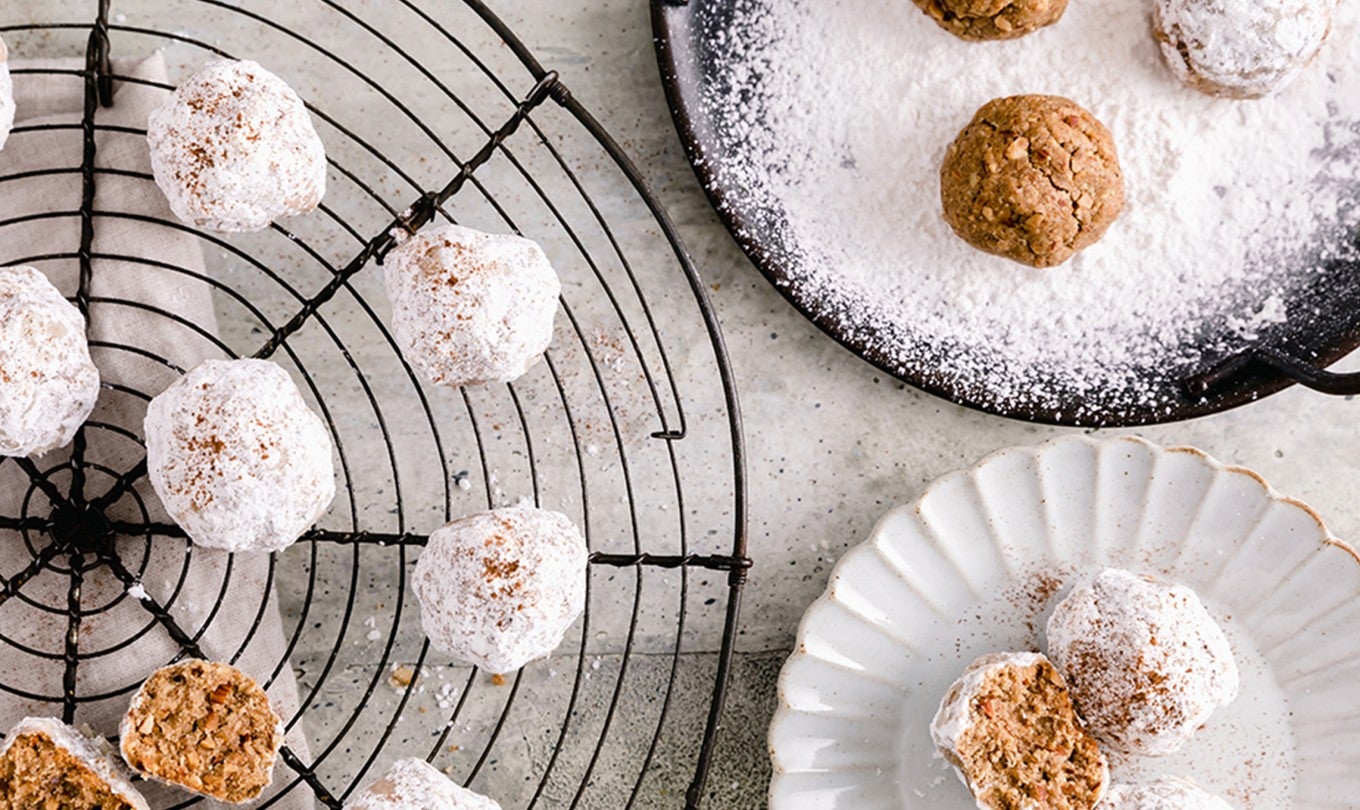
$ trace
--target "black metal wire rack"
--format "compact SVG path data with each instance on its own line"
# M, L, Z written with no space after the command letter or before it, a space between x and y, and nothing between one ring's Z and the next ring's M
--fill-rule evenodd
M289 3L182 0L157 4L51 3L54 20L16 20L0 11L0 30L15 57L32 50L86 54L82 121L16 126L8 149L57 128L83 130L83 162L51 172L80 175L79 209L44 211L0 223L0 230L32 219L79 219L80 239L72 251L35 251L24 263L78 262L77 307L138 307L231 357L271 357L288 366L328 425L338 452L341 490L331 513L295 547L272 558L250 639L258 629L276 585L284 619L285 652L273 673L296 669L301 705L286 725L307 730L310 757L284 750L286 793L311 791L320 806L337 807L396 756L420 755L470 784L510 759L521 759L497 797L507 807L700 806L720 725L746 571L744 450L738 405L717 320L674 226L619 145L503 22L479 0L421 6L416 0ZM146 53L159 46L189 67L214 55L269 59L287 51L311 76L285 75L306 99L328 148L332 185L319 212L256 235L225 239L166 220L147 220L200 240L209 272L96 249L101 221L145 218L100 198L99 137L143 137L145 133L99 121L119 84L148 82L115 71L110 55ZM174 614L180 587L160 602L140 588L154 546L189 546L179 528L150 518L145 462L115 470L88 454L92 438L142 445L135 431L91 421L58 465L22 458L0 460L0 484L28 487L19 513L0 516L0 543L23 543L32 559L21 571L0 571L0 602L64 618L65 632L47 649L0 636L0 655L58 659L65 671L61 694L34 693L31 683L0 683L0 691L42 704L71 723L96 701L126 701L139 683L83 694L80 675L153 631L170 635L182 655L197 655L206 626L183 627ZM424 388L401 358L384 324L374 271L401 230L414 231L436 220L521 232L557 247L565 289L557 339L540 369L513 385L454 392ZM587 613L560 653L505 682L434 659L412 608L406 580L427 532L456 515L506 502L516 494L573 515L593 548ZM211 285L223 335L154 306L90 293L102 261L142 263ZM95 638L87 626L118 605L146 610L148 625L126 639ZM92 578L113 578L132 593L102 606L82 600ZM62 604L47 604L24 593L42 577L64 579ZM139 345L96 345L181 374L173 362ZM156 392L106 384L101 396L145 402ZM716 652L716 665L690 666L687 652ZM691 704L704 707L704 718L678 716ZM664 798L668 784L682 784L685 797ZM455 675L436 692L433 671Z

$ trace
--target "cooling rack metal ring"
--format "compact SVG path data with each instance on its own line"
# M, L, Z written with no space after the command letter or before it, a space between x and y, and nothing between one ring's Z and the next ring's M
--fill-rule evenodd
M84 110L78 121L19 123L10 142L79 130L81 164L0 177L0 186L40 176L79 176L79 206L15 216L0 227L77 221L79 245L11 260L31 264L63 262L78 266L77 307L157 318L223 356L274 358L288 367L334 437L342 487L330 514L287 552L270 557L251 623L229 661L237 662L268 622L271 592L288 603L283 653L263 682L270 687L290 665L299 670L299 706L285 725L308 731L308 755L284 748L283 791L260 805L267 808L300 791L335 809L395 754L419 754L469 784L496 768L530 711L546 741L507 806L634 806L668 792L660 774L682 762L684 807L702 805L722 717L747 569L745 453L737 398L717 317L676 229L620 146L500 18L478 0L432 11L411 0L391 3L421 36L403 36L333 0L313 0L310 12L339 32L327 40L271 4L178 0L182 10L225 20L301 50L314 70L332 71L371 96L451 169L439 183L322 100L303 93L328 145L333 190L308 225L277 224L258 242L224 238L111 205L97 194L105 181L152 183L150 175L100 163L100 144L146 133L100 120L121 86L160 85L119 71L113 58L152 41L193 55L264 58L166 19L125 21L111 0L92 0L90 19L11 22L0 16L0 33L9 38L44 34L84 36L85 68L19 67L12 72L64 76L84 82ZM0 694L46 705L67 722L79 722L86 706L127 699L139 683L83 692L82 670L131 651L148 633L166 634L182 656L203 656L202 640L223 607L239 559L228 555L212 611L192 627L177 618L193 551L181 528L151 516L142 437L134 429L94 419L78 431L67 462L0 459L0 483L27 485L18 511L0 515L0 542L21 546L29 558L18 571L0 571L0 604L65 618L62 637L48 649L0 633L5 653L61 662L61 692L0 680ZM535 238L543 228L570 253L558 337L534 379L487 391L432 392L403 360L365 281L404 232L478 216ZM504 503L511 485L532 502L575 513L592 548L587 611L564 653L505 682L440 661L419 632L406 582L431 529L458 514ZM120 263L209 288L223 323L249 323L226 336L153 304L96 290L95 276L105 263ZM249 282L100 246L99 229L112 220L150 225L199 240L205 254L249 275ZM388 55L421 91L378 83L334 45L345 36ZM175 375L186 370L153 349L92 336L92 350ZM695 680L685 657L689 651L712 652L699 722L680 723L678 710ZM457 110L481 141L473 150L442 134L422 116L435 102ZM512 57L514 72L454 33L453 12L480 24ZM134 604L146 615L137 631L120 638L94 638L86 624ZM457 676L442 686L444 714L425 720L428 672L441 667ZM101 395L143 406L156 391L124 382L107 382ZM143 459L121 470L99 462L91 448L111 443ZM457 88L476 79L506 108L492 116ZM429 37L463 64L448 77L430 65ZM152 570L153 555L168 546L184 549L179 570ZM59 599L46 601L27 592L44 576L66 582ZM412 475L412 435L439 478ZM93 602L87 590L98 577L121 585L113 598ZM631 193L627 201L600 197L605 175ZM601 771L621 746L629 752L627 773ZM276 264L283 250L308 272L291 274ZM141 585L151 575L169 583L159 599ZM642 711L635 701L639 687L655 691ZM416 752L409 749L413 727L427 732ZM507 177L518 185L519 196L498 190ZM374 657L351 661L356 644Z

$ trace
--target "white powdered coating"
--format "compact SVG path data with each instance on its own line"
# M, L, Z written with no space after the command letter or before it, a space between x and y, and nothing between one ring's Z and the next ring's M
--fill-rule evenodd
M386 290L392 305L393 332L405 358L434 384L457 386L514 381L542 357L552 339L553 323L561 290L560 280L538 244L514 235L488 234L454 224L425 230L405 240L384 259Z
M69 443L91 412L99 395L100 375L90 356L84 320L77 308L66 300L44 274L30 266L0 267L0 456L37 456Z
M413 588L421 604L422 627L435 648L493 673L508 673L552 652L584 608L588 558L585 539L567 517L559 513L530 507L509 507L463 517L433 532L414 569Z
M16 108L13 93L12 79L8 67L8 52L6 44L0 38L0 149L4 148L13 125Z
M110 791L137 810L150 810L146 800L132 785L124 771L110 755L99 746L104 742L90 739L75 729L53 718L28 717L22 720L13 727L0 744L0 757L4 756L18 738L31 735L43 737L72 756L83 764L108 787Z
M1216 708L1232 702L1239 689L1239 672L1226 636L1191 589L1122 570L1107 569L1088 583L1079 586L1057 606L1047 625L1049 655L1066 679L1078 710L1094 736L1103 744L1116 751L1160 757L1177 751L1202 727Z
M1231 806L1221 797L1208 793L1189 782L1171 777L1165 777L1155 782L1143 785L1116 785L1112 787L1100 806L1102 810L1232 810Z
M972 703L988 680L997 672L1011 667L1022 668L1034 666L1046 660L1043 655L1035 653L995 653L982 656L969 665L947 692L930 727L932 738L938 750L957 755L957 744L962 735L972 727L974 720L971 709Z
M261 231L276 219L313 211L324 195L326 179L325 151L302 101L286 83L253 61L213 60L184 82L161 107L150 113L147 134L154 176L178 218L203 229L224 232Z
M423 760L408 758L397 761L382 778L372 784L345 805L345 810L501 810L501 806L489 798L457 785L446 776Z
M1154 21L1163 56L1175 75L1185 84L1212 94L1240 98L1253 98L1273 94L1287 86L1316 56L1327 37L1336 0L1156 0Z
M992 677L1000 671L1011 668L1027 668L1046 662L1047 658L1042 654L1022 652L1003 652L981 656L968 666L946 693L930 726L932 739L936 747L954 767L955 774L971 790L967 777L955 763L959 761L958 742L976 721L972 711L973 701ZM1102 754L1102 766L1105 772L1101 782L1108 783L1108 764ZM979 800L976 805L982 810L990 809Z
M168 512L197 545L233 551L278 551L291 545L324 513L335 495L331 437L321 419L309 409L288 373L272 361L251 360L205 361L153 399L148 407L145 425L149 477Z
M1152 35L1148 3L1094 0L1071 4L1061 23L1018 40L980 45L959 41L900 0L849 0L830 15L814 0L737 0L734 24L704 31L720 55L706 103L716 118L720 148L706 155L728 200L742 210L768 212L747 225L783 242L773 257L789 270L791 293L872 350L888 368L925 368L934 383L948 385L988 407L1079 408L1065 416L1090 421L1129 411L1159 412L1183 397L1174 381L1216 354L1311 317L1318 302L1301 291L1324 276L1325 252L1343 250L1336 230L1357 228L1360 209L1352 205L1360 166L1360 38L1354 37L1359 3L1342 4L1335 17L1335 32L1313 66L1281 95L1250 103L1209 98L1180 84L1166 67ZM1061 269L1027 269L974 250L955 236L940 214L939 173L946 147L980 106L995 97L1044 92L1072 98L1108 126L1118 147L1128 198L1124 212L1103 239Z

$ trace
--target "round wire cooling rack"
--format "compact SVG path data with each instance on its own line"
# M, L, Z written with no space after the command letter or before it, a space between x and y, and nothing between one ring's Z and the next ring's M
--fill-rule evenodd
M0 222L0 231L38 221L78 221L80 242L63 251L40 245L14 263L76 265L78 307L150 317L221 357L270 357L288 368L331 431L338 457L339 495L329 514L292 549L269 558L233 663L268 625L277 592L283 648L265 685L292 669L300 706L285 722L291 733L305 732L306 752L286 747L270 806L310 792L321 806L336 807L398 757L417 755L512 807L633 807L701 804L719 730L746 568L744 452L737 401L717 320L674 227L618 144L499 18L478 0L439 4L322 0L290 4L212 0L92 0L88 3L6 5L0 24L12 57L85 54L85 66L15 65L14 74L49 74L84 83L84 113L69 122L19 123L7 149L67 129L81 133L81 163L37 173L78 177L79 207L38 211ZM179 528L157 517L138 430L94 419L82 427L67 460L0 459L0 487L27 491L0 520L0 541L29 558L20 571L0 571L0 610L30 610L56 620L48 644L0 634L0 654L60 664L62 691L0 681L0 692L78 724L97 706L128 701L141 677L88 691L89 676L157 633L167 635L180 656L196 656L247 565L227 554L216 592L186 593L192 549ZM100 144L144 137L144 130L101 122L121 86L173 87L129 74L111 56L146 55L160 48L177 77L213 56L254 58L284 77L305 99L329 152L330 189L318 212L256 234L223 238L119 206L97 192L106 181L153 183L150 175L101 163ZM391 341L376 270L398 234L438 220L525 234L544 244L565 282L558 332L544 363L514 384L453 391L422 386ZM592 549L587 612L555 655L504 679L439 659L422 635L406 582L427 532L459 514L518 500L566 511L582 528ZM170 283L207 285L222 330L142 300L97 292L94 281L109 266L135 266ZM91 335L92 352L147 369L145 386L106 381L101 397L140 408L182 368L156 350ZM206 272L102 243L101 228L121 220L189 236L202 246ZM109 639L99 632L119 610L145 613L135 632ZM185 626L179 606L192 598L212 605L200 622ZM119 469L102 461L98 447L144 459ZM29 593L43 581L64 595L54 603ZM115 585L111 599L88 599L101 581ZM142 584L165 581L155 597Z

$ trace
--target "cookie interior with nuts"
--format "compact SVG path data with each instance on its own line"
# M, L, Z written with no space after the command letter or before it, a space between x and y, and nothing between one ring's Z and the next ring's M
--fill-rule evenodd
M961 238L977 249L1036 267L1058 266L1100 239L1122 211L1124 200L1123 178L1112 136L1094 116L1071 100L1055 96L1026 95L996 99L984 105L949 147L941 172L941 194L945 220Z
M227 664L188 660L156 671L143 686L124 721L121 743L122 754L129 765L141 775L225 802L242 803L257 798L271 783L274 763L283 741L281 722L258 683Z
M1061 18L1067 6L1067 0L915 0L917 6L942 28L965 40L978 41L1014 39L1055 23Z
M932 725L932 735L942 756L956 768L973 793L979 807L1001 810L1041 807L1051 810L1083 810L1097 806L1108 783L1108 764L1095 739L1081 726L1064 680L1047 657L1031 653L1006 653L984 656L972 664L948 692Z

